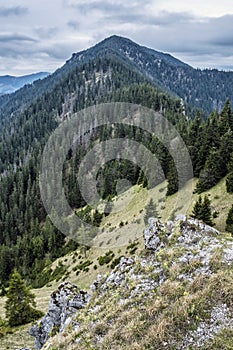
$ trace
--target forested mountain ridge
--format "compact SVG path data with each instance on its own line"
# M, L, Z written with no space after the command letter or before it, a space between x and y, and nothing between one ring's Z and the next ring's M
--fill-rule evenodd
M221 110L225 102L228 97L233 103L233 95L231 87L233 84L233 72L220 71L216 69L195 69L170 55L141 46L125 38L117 36L113 36L106 39L92 48L73 55L71 59L68 63L73 64L79 62L83 62L94 57L105 54L117 56L123 60L128 64L165 90L178 96L194 107L201 109L209 113L216 109Z
M83 108L104 102L128 102L140 104L161 113L175 126L187 145L193 162L194 172L197 177L201 176L197 191L202 192L206 188L210 188L226 175L232 176L231 155L233 151L232 138L233 127L230 100L226 104L221 113L215 112L205 123L198 113L195 118L191 118L187 108L185 116L182 99L170 95L156 86L156 82L127 58L123 59L121 54L108 49L114 42L118 45L122 40L128 44L129 40L113 37L101 43L86 53L74 55L64 66L48 77L14 93L0 98L0 175L0 278L2 286L6 286L14 267L35 287L41 286L57 276L41 272L52 260L76 247L76 243L66 241L65 236L54 227L48 218L41 202L38 180L41 155L49 136L60 122ZM177 175L172 158L164 146L153 136L131 126L106 127L95 130L88 145L79 145L74 154L70 153L64 165L64 187L71 207L79 210L79 214L97 226L101 223L102 215L96 211L93 216L89 207L84 208L86 204L80 193L75 174L83 157L92 145L114 136L132 135L158 157L168 182L167 195L174 194L178 190ZM145 176L140 169L129 162L117 161L108 164L99 170L99 190L103 198L112 198L116 193L117 178L125 178L135 184L147 185ZM167 55L159 59L166 58L170 69L192 69ZM209 164L219 170L210 173L215 175L210 178L208 174ZM225 160L224 166L219 162L214 162L215 156ZM124 43L121 50L125 50Z
M128 39L117 36L113 36L106 39L89 49L73 54L71 58L59 69L49 76L41 81L34 82L32 86L26 86L12 94L8 95L0 96L0 121L4 116L8 116L13 113L15 116L16 110L21 110L26 105L54 87L63 78L75 68L87 63L98 58L111 57L124 62L129 68L142 75L146 79L154 83L165 91L176 95L194 107L210 113L216 109L220 111L223 107L225 102L228 98L233 102L233 95L231 87L233 83L233 72L219 71L215 69L195 69L170 55L141 46Z
M50 134L59 125L59 120L63 120L67 113L73 113L85 107L103 101L117 100L122 95L128 101L128 86L136 83L134 95L144 91L144 100L152 88L148 86L147 94L144 85L137 91L138 87L143 83L144 78L113 59L104 58L74 68L47 92L34 100L14 115L4 119L4 125L0 134L0 156L1 162L0 167L1 171L0 188L1 195L0 228L1 233L0 278L3 285L7 282L14 267L18 269L24 277L30 276L30 282L35 286L43 285L48 279L49 275L41 278L39 274L48 262L48 257L53 260L76 245L65 248L65 238L51 223L46 216L40 197L38 180L40 159L43 148ZM78 190L72 181L72 172L67 177L68 196L71 204L79 207L84 205ZM158 106L163 102L164 105L171 104L176 111L176 102L172 100L163 93L153 90L156 94ZM74 166L76 167L80 157L76 155ZM95 79L98 71L101 78ZM76 202L71 202L74 197Z

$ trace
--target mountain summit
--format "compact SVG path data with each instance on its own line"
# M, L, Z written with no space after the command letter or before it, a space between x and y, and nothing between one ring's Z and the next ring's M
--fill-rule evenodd
M155 64L156 63L158 64L162 60L168 64L179 67L187 67L192 68L188 65L167 53L163 53L140 45L127 38L115 35L114 35L105 39L91 48L80 52L73 55L71 60L84 60L89 59L92 57L102 55L104 50L105 53L114 54L122 58L127 58L133 62L138 63L143 63L143 59L146 59L148 64L150 62ZM142 60L139 59L142 58Z
M114 35L105 39L89 49L73 54L71 59L67 61L67 65L75 65L106 56L111 57L113 56L125 63L164 90L169 92L181 98L187 103L208 113L210 113L217 109L219 111L222 109L225 102L228 98L233 102L233 93L231 87L233 84L233 72L220 71L216 69L203 69L205 70L196 69L167 53L160 52L140 45L127 38Z
M233 72L220 71L216 69L196 69L167 53L163 53L140 45L127 38L114 35L107 38L88 49L77 53L73 53L72 57L66 61L64 65L44 80L38 82L29 91L26 86L25 91L20 91L20 97L16 96L0 98L0 112L4 115L6 111L1 111L1 107L7 103L9 106L9 100L18 100L19 107L29 100L28 96L34 99L49 91L63 80L75 70L86 64L94 64L105 59L115 60L118 65L123 65L146 81L175 96L181 99L186 103L195 108L203 111L207 114L216 110L221 111L227 99L233 102Z

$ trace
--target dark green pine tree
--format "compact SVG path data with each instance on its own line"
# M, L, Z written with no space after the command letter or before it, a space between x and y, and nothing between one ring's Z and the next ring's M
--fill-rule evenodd
M25 284L20 274L15 270L10 280L9 284L9 288L7 292L7 299L5 305L6 311L6 315L8 322L11 327L20 325L25 324L34 320L41 317L43 313L35 309L34 310L35 304L35 296Z
M227 167L229 172L226 179L226 188L228 193L233 193L233 152L230 157L230 160Z
M194 218L202 221L208 225L209 225L213 226L214 224L212 220L211 206L211 202L207 195L205 195L203 201L201 196L198 197L198 199L195 204L193 209L192 216Z
M159 217L158 214L156 207L156 205L153 200L152 198L151 198L148 203L145 207L145 211L144 220L145 225L149 224L148 223L148 219L151 217L157 217L157 218Z
M207 195L204 196L204 198L201 213L202 218L201 218L203 222L209 225L213 226L212 216L211 209L211 202Z
M219 128L222 134L224 134L229 128L233 128L233 117L231 109L231 104L229 99L228 99L225 104L223 109L219 117Z
M108 216L111 212L113 208L113 203L111 197L112 196L108 196L106 204L104 210L105 216Z
M175 165L173 161L170 161L168 174L167 175L167 179L168 183L167 187L167 191L166 195L168 196L173 194L177 192L179 188L179 183L177 171Z
M209 156L206 161L205 166L203 170L200 174L199 180L196 187L195 192L199 193L203 192L211 188L218 183L218 182L222 177L222 171L221 164L222 160L220 156L220 153L214 149L212 149Z
M226 231L227 231L233 234L233 204L229 212L228 211L228 215L226 221Z
M202 203L202 198L203 197L199 196L197 201L195 202L194 207L192 213L192 217L194 217L196 219L201 220Z
M96 227L100 226L101 220L102 222L103 214L101 213L97 210L96 209L93 215L93 225L98 226Z
M233 172L230 172L227 177L226 180L226 184L227 192L229 193L233 193Z

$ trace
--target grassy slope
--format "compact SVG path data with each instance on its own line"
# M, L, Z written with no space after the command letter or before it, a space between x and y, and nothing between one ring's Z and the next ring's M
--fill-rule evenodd
M129 247L131 242L138 238L138 249L143 248L143 242L142 235L144 227L144 223L143 218L144 214L143 210L150 197L157 201L157 207L163 220L167 220L177 214L186 212L189 215L198 196L197 194L190 194L195 186L195 181L189 183L181 192L178 197L174 195L168 198L165 197L166 191L166 184L164 183L149 191L137 186L120 196L114 203L114 211L117 208L122 210L111 214L104 219L102 225L104 229L102 233L98 235L94 242L94 246L88 251L86 257L79 251L71 253L64 257L53 263L52 268L56 267L59 261L63 263L66 267L67 273L65 279L77 284L82 288L88 289L90 285L95 279L97 275L105 273L111 269L108 263L100 267L97 258L104 255L109 250L113 251L116 257L123 255L130 255L131 250ZM215 220L216 228L224 232L226 216L233 202L233 195L226 193L225 182L223 179L219 184L209 191L207 193L211 199L213 211L219 212L219 216ZM22 345L32 346L32 339L27 333L29 326L24 326L14 334L1 339L0 346L0 350L9 348L11 349L15 346L20 347ZM51 293L62 280L57 280L40 289L35 290L37 307L46 313ZM92 263L89 267L89 272L80 271L77 277L77 268L74 272L75 267L89 259ZM0 315L4 315L4 298L0 298ZM97 269L93 268L96 264Z

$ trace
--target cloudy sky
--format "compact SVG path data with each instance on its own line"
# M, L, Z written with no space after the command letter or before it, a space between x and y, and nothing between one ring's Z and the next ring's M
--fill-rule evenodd
M233 70L233 5L232 0L197 0L193 1L181 0L47 0L0 0L0 75L20 75L40 71L53 71L62 65L73 53L87 48L108 36L115 34L128 37L142 45L150 47L159 51L168 52L195 67L218 68L222 69Z

